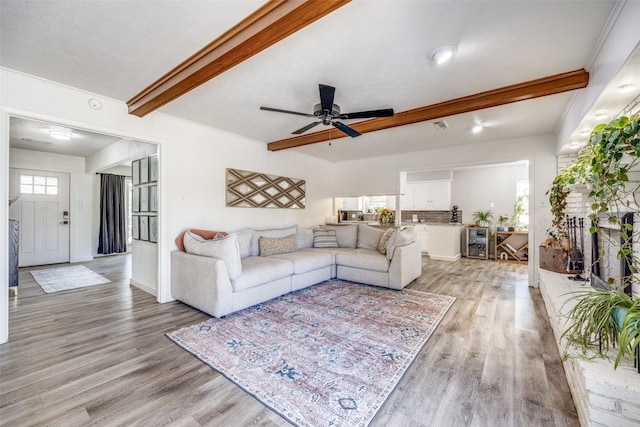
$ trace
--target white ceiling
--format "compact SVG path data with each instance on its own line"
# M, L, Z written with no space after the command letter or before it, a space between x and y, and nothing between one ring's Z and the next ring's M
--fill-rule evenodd
M318 100L318 82L337 87L335 102L346 112L392 107L398 112L521 82L584 68L588 71L616 2L610 1L480 1L355 0L350 3L165 106L160 111L266 142L288 138L291 132L313 121L304 117L258 110L261 105L309 113ZM100 96L126 101L262 5L262 1L245 0L175 1L0 1L0 66L89 91ZM445 118L450 128L442 132L427 122L362 135L295 149L331 161L336 161L555 132L572 97L571 92ZM430 49L445 44L455 44L459 50L452 61L437 67L426 58ZM12 128L12 147L27 137ZM473 135L470 128L478 122L487 126L483 132Z

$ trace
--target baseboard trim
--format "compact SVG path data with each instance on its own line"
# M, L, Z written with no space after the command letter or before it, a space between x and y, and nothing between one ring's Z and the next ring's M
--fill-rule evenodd
M157 295L157 289L137 281L133 279L130 279L130 285L131 285L144 291L154 296L155 298Z
M70 258L70 263L89 262L94 260L94 258L93 256L89 256L87 257L82 257L74 258Z
M443 261L447 261L451 262L459 260L461 258L461 254L458 254L454 256L445 256L433 255L429 255L430 259Z

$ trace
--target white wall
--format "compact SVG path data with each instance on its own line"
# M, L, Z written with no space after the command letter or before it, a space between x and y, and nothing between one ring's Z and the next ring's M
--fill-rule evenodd
M341 182L341 191L346 194L369 194L379 187L389 193L399 193L399 171L456 169L460 167L506 163L524 160L529 160L530 202L530 223L529 252L529 285L537 286L538 247L545 239L546 230L552 222L546 194L556 174L556 160L555 139L553 135L541 136L454 147L418 152L400 154L378 158L337 163L335 167L335 182ZM349 179L353 177L367 177L367 179Z
M11 168L16 168L48 171L70 173L70 262L81 262L93 259L92 254L91 230L92 224L92 214L93 196L92 181L93 177L85 172L85 159L82 157L63 155L11 148L9 161ZM17 195L9 195L13 198Z
M589 82L587 88L578 91L573 99L573 102L559 126L556 139L557 151L560 151L580 122L602 93L607 85L618 72L639 43L640 39L640 26L637 19L640 15L640 1L632 0L616 3L616 9L617 15L612 14L609 22L608 33L601 35L604 39L602 45L594 57L593 64L588 64Z
M516 198L516 181L529 179L529 168L525 161L517 164L495 165L484 167L461 169L453 172L452 195L452 205L456 205L463 211L462 223L467 224L473 222L473 212L480 210L491 210L493 214L493 224L497 227L499 216L504 215L512 217Z
M174 238L183 229L191 227L232 230L247 226L283 226L293 224L306 226L320 223L333 212L333 164L292 151L268 152L264 143L204 126L156 112L142 118L128 115L127 104L4 69L0 69L0 128L7 130L10 115L32 118L103 133L159 144L159 193L158 290L157 298L161 303L170 300L170 253L175 247ZM306 179L306 209L296 210L233 208L225 208L225 168L235 168ZM0 316L0 340L6 340L8 302L3 298ZM88 106L88 98L100 98L104 107L97 112ZM0 135L0 152L8 152L8 130ZM0 235L4 243L0 254L6 255L9 247L5 227ZM88 182L77 186L78 191L91 193L91 174ZM8 165L0 164L3 181L8 179ZM8 206L0 217L4 223L7 219ZM7 197L8 189L3 185L2 196ZM4 281L0 293L8 293ZM87 230L91 225L91 214L86 222ZM0 273L8 273L4 265ZM91 253L90 243L85 252Z

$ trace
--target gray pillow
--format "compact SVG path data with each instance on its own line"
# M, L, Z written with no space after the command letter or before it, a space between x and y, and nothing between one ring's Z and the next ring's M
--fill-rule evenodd
M225 237L219 239L207 240L194 233L187 231L184 236L184 244L187 253L216 258L223 260L230 279L235 279L241 275L242 269L239 247L236 234L231 234Z
M338 225L324 226L323 228L330 230L335 230L336 235L338 243L338 247L343 248L356 248L357 242L357 234L358 228L357 224L347 224L345 225Z
M335 230L330 230L322 228L318 228L313 230L314 235L313 248L339 248Z
M358 227L357 248L376 250L378 249L378 244L381 238L384 233L384 229L377 227L373 227L360 224L359 223Z

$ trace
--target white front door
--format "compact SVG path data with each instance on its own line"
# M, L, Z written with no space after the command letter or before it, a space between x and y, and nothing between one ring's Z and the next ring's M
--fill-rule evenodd
M52 172L10 168L10 198L19 197L11 206L9 210L9 218L19 221L19 267L69 262L69 235L69 174Z

